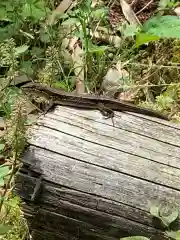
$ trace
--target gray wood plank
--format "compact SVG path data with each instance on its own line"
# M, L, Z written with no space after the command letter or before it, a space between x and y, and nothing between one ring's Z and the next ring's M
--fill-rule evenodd
M134 207L130 206L125 203L120 203L114 200L110 200L100 197L85 193L75 190L68 188L63 187L56 184L51 184L43 180L43 190L40 196L39 201L41 204L54 206L60 213L62 206L62 204L69 203L83 207L87 209L91 209L117 216L125 218L146 225L154 227L153 221L152 217L149 212L143 211ZM36 178L30 177L19 172L16 176L16 192L24 199L29 201L33 191L31 186L35 187ZM29 205L25 204L25 210L26 214L30 217L38 212L33 209L32 203Z
M30 145L21 158L25 166L21 169L22 173L17 174L16 183L17 192L25 201L24 212L26 217L31 221L35 239L43 239L40 234L49 235L50 239L57 239L56 233L61 232L60 239L73 239L106 240L115 240L122 236L135 235L156 236L155 239L165 239L160 230L154 228L152 218L149 213L150 206L154 203L166 205L170 208L180 208L180 128L174 124L141 115L129 113L116 113L114 128L111 119L105 120L99 111L81 110L57 106L54 111L47 114L39 119L37 125L30 129L28 141ZM34 171L42 174L43 178L42 184L43 188L39 200L39 204L29 204L36 182L34 177L26 175L27 165L29 165L29 171Z
M125 219L119 217L111 216L104 216L104 214L97 211L89 210L87 213L84 209L84 214L88 214L88 218L87 221L76 219L73 217L69 217L56 213L51 211L53 210L45 209L42 207L37 214L35 219L33 223L35 229L39 229L39 228L50 231L51 228L54 233L59 232L63 234L69 233L69 237L78 237L78 233L80 238L84 239L105 240L105 239L112 240L119 239L120 237L129 236L129 234L134 235L144 235L148 237L156 236L156 239L162 240L166 239L162 232L163 231L158 230L154 228ZM81 208L79 208L79 214L81 214ZM44 219L48 219L48 221L44 221Z
M32 170L42 173L45 180L78 190L84 192L97 195L102 197L124 203L125 202L129 205L148 211L153 201L161 203L167 203L171 206L178 207L180 203L180 192L173 189L169 188L153 183L136 178L114 171L97 166L74 159L65 156L40 149L34 149L26 154L25 154L22 160L28 163L35 163L32 166Z
M60 106L56 106L53 110L54 114L60 115L59 114L59 112L66 111L76 115L82 116L90 118L95 118L96 121L103 121L105 124L112 125L112 121L110 121L103 117L99 110L90 110L78 109L61 106L59 105ZM144 121L149 121L153 124L155 123L170 127L176 129L180 130L180 126L178 124L171 122L173 121L168 121L161 119L153 117L146 115L130 112L124 111L126 112L114 111L115 115L115 117L121 118L122 116L126 116L126 118L136 117L134 118L136 119L140 119Z
M169 122L164 125L164 121L154 122L148 119L141 118L136 115L126 114L128 113L122 113L116 112L115 114L114 123L116 128L119 128L127 131L136 133L145 136L152 138L171 144L180 146L180 126L176 124L176 125ZM63 108L59 106L58 107L53 113L48 113L47 117L54 118L54 115L60 115L59 112L63 110L62 120L63 122L66 118L68 119L70 118L77 122L81 117L82 121L86 116L87 120L91 120L112 126L112 123L110 119L106 119L97 111L91 112L93 111L76 111L72 111L72 109L67 108Z
M79 139L73 136L68 136L64 133L49 129L40 126L34 136L29 142L34 145L66 156L72 158L99 166L130 175L147 180L167 186L172 187L176 186L177 189L180 189L180 169L176 168L160 163L134 155L120 151L120 150L113 149L93 143ZM180 162L178 162L177 167L180 167Z
M167 144L154 139L152 139L130 132L120 129L105 125L101 123L94 122L85 120L75 121L66 119L64 122L57 118L62 118L58 115L55 119L49 118L39 119L38 125L45 126L49 132L53 129L57 131L57 136L59 131L66 133L68 139L68 134L84 140L118 150L146 158L152 160L176 167L179 167L180 161L180 148L178 147ZM33 133L35 139L37 128Z
M30 235L32 235L32 239L39 240L70 240L68 239L74 240L78 240L79 238L74 236L70 236L70 234L66 233L62 234L64 235L59 234L59 231L57 234L53 233L53 232L52 228L50 233L50 228L49 231L42 229L44 230L37 229L39 230L33 230L32 234Z

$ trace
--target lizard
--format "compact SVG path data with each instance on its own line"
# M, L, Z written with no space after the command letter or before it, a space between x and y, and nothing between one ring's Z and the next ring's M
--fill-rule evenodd
M114 111L126 112L132 112L141 114L166 120L168 120L168 117L152 110L145 108L139 107L135 105L128 103L127 102L104 97L85 94L80 95L76 95L72 93L63 91L61 90L37 83L32 82L26 84L21 87L22 90L26 92L33 92L33 93L37 92L41 94L46 95L50 100L50 107L49 105L47 112L52 106L56 105L60 105L78 108L91 109L95 109L99 110L102 114L108 118L113 118L114 116Z

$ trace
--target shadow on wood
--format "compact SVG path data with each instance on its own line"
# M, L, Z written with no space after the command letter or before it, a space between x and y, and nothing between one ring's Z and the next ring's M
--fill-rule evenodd
M60 239L105 240L114 240L124 236L139 235L149 237L153 239L166 239L160 225L155 222L149 213L149 209L152 204L166 204L170 207L179 208L180 200L180 127L165 121L131 113L115 113L113 128L111 119L105 119L98 111L80 110L58 106L54 111L39 119L37 124L30 131L29 145L22 157L23 166L16 177L16 190L25 203L22 207L29 224L33 239L38 240L46 239L55 240ZM38 188L38 179L42 175L42 181ZM180 226L178 222L176 227Z

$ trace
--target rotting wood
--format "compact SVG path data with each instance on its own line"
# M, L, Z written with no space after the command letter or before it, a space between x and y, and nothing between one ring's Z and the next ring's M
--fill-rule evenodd
M54 205L62 215L63 207L70 209L69 205L74 206L74 211L78 207L83 209L83 208L90 211L95 210L109 214L109 216L112 215L119 216L129 220L153 227L153 222L151 216L150 218L150 213L133 207L125 203L118 202L114 200L110 200L97 196L86 193L81 192L63 187L55 187L50 184L46 183L43 188L43 198L41 202L45 207L51 209ZM34 180L32 177L30 178L26 175L18 174L16 181L17 183L17 188L20 189L19 184L23 184L23 186L30 185L35 186ZM26 193L22 187L20 194L23 198L28 200L33 192L32 189L27 189ZM27 215L33 215L37 211L33 209L32 202L25 210Z
M149 208L154 202L180 208L180 129L177 125L136 114L126 113L115 113L115 128L110 119L105 120L98 111L76 110L58 106L54 111L39 119L37 125L30 129L29 147L22 156L22 161L24 165L16 177L16 190L25 201L24 212L30 224L34 239L41 240L47 233L48 239L100 239L115 240L123 236L134 235L144 235L148 237L152 236L156 239L166 239L159 224L155 223L149 212ZM43 176L43 189L37 203L29 203L36 183L36 177L26 175L29 170Z
M129 220L127 218L123 218L116 215L108 214L102 211L99 206L95 211L91 208L87 207L82 207L76 204L69 203L68 201L60 201L56 195L52 193L49 195L44 192L44 196L48 196L48 198L43 198L41 202L41 207L37 213L35 220L32 221L32 216L26 217L33 222L33 229L47 230L52 228L54 233L59 231L63 233L65 232L71 234L73 236L77 236L77 229L80 229L80 232L85 230L87 231L93 228L95 237L98 235L102 237L99 239L106 239L107 237L112 235L117 238L121 234L127 234L127 232L136 233L140 234L145 231L150 237L154 231L154 228L149 226L149 227L143 223L139 223L135 221ZM156 230L156 237L161 237L160 231ZM68 189L64 189L64 191L68 192ZM55 206L56 212L53 211ZM31 211L29 208L28 215ZM49 221L45 221L46 218ZM32 208L33 211L33 205ZM26 209L25 212L26 215Z

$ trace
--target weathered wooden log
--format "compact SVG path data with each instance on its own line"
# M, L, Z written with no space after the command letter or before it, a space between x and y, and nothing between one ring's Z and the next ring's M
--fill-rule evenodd
M37 123L30 131L29 145L22 157L23 166L16 177L16 191L24 201L23 210L31 231L33 239L38 240L46 239L53 240L61 239L104 240L114 240L124 236L139 235L149 237L153 239L166 239L161 227L149 213L149 208L153 203L166 204L170 207L179 208L180 202L180 126L161 120L131 113L115 113L114 128L111 119L104 119L99 111L79 110L58 106L55 110L40 118ZM40 175L43 178L39 189L37 183ZM176 227L180 226L178 221Z

